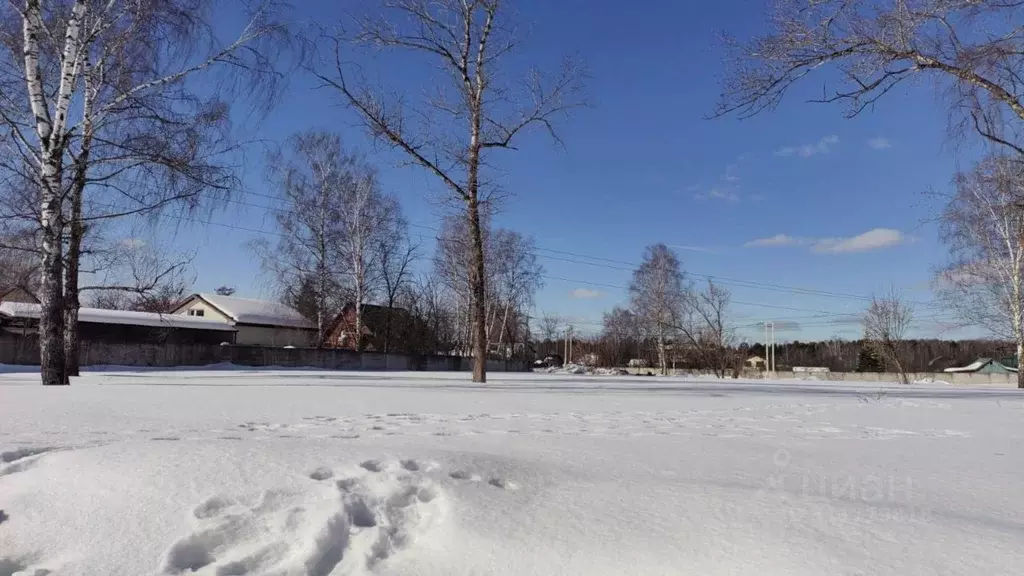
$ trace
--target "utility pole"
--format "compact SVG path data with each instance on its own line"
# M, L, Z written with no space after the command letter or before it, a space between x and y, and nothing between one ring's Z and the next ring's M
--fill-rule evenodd
M766 378L768 378L770 374L774 374L776 368L775 361L775 337L774 322L765 322L765 354Z
M572 347L572 342L573 328L570 324L566 330L565 342L564 346L564 350L563 367L571 363Z
M567 342L568 348L568 354L567 361L570 361L572 354L572 345L573 331L573 327L570 325L568 328L568 338Z

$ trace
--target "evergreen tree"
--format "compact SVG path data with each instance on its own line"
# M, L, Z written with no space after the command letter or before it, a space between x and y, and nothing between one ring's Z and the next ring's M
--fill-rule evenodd
M884 364L876 351L869 346L864 346L861 350L858 359L857 372L884 372Z

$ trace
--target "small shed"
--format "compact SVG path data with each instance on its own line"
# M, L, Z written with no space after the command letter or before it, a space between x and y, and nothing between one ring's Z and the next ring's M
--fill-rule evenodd
M765 365L765 359L759 356L755 355L746 359L745 362L748 367L755 369L762 369Z
M1017 369L1008 367L1001 363L991 358L980 358L966 367L954 367L945 369L944 373L967 373L990 374L1000 374L1015 373Z

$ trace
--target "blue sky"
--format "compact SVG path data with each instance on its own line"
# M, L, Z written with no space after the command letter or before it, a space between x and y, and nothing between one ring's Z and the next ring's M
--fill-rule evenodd
M603 311L625 303L631 265L639 260L646 245L661 241L676 248L688 272L722 279L733 292L733 318L742 335L755 340L761 330L747 326L770 319L780 323L779 339L813 340L833 336L858 337L860 327L838 315L857 314L866 304L857 298L895 286L919 304L917 334L956 336L944 328L949 315L930 307L929 278L946 256L929 219L936 206L923 193L947 191L954 171L967 152L953 145L946 130L946 114L926 82L893 93L856 119L844 119L842 107L804 102L820 92L827 76L816 77L794 90L778 109L748 120L706 118L714 108L724 67L717 37L723 29L742 38L762 28L763 2L735 0L716 2L645 1L643 10L612 3L529 0L516 5L526 42L515 63L557 66L562 55L577 54L588 63L588 107L561 124L562 148L540 133L524 138L517 151L498 151L503 188L512 195L501 205L495 223L535 237L548 278L537 298L536 312L562 316L584 331L596 330ZM420 169L396 167L400 157L374 149L332 93L314 89L311 80L295 75L279 105L265 118L238 127L244 136L278 142L305 129L337 130L349 146L359 148L380 167L385 188L399 196L411 222L431 227L443 216L437 201L441 187ZM192 225L178 228L174 245L197 250L195 288L200 291L231 283L244 295L268 295L267 282L245 244L258 234L216 226ZM270 213L237 203L208 217L215 223L272 231ZM261 147L253 146L247 156L244 203L261 205L273 202L256 194L275 194L263 175ZM386 70L393 87L418 96L426 80L413 69ZM330 21L342 13L335 3L317 0L304 4L296 19ZM846 294L831 297L753 286L747 281ZM596 256L591 265L566 260L584 260L549 250Z

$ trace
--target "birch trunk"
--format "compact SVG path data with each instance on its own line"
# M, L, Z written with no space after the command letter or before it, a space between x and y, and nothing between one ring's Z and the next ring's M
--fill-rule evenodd
M63 340L66 371L68 377L80 375L79 354L78 320L80 307L79 286L79 266L82 242L84 234L84 226L82 220L82 190L78 189L80 183L76 181L71 200L72 206L69 225L68 246L64 268L64 340Z

